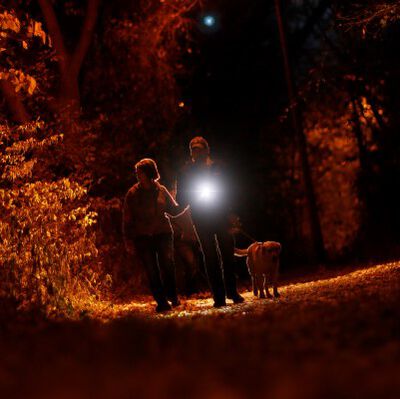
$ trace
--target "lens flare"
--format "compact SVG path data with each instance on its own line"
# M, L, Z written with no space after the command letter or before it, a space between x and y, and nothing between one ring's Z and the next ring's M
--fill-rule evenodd
M203 17L203 24L208 27L212 27L216 24L216 20L215 16L211 15L207 15Z

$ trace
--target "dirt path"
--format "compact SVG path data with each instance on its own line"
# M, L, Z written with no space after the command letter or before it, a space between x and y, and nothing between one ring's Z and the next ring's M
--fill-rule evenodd
M245 293L246 301L243 305L231 305L218 310L212 309L210 300L198 298L186 302L176 310L165 315L155 315L147 298L139 298L126 304L104 304L97 313L83 321L54 323L22 332L8 331L1 341L0 384L5 398L18 397L41 398L232 398L265 397L284 399L336 398L400 398L400 263L390 263L335 276L319 275L312 282L287 285L281 288L280 300L254 300L249 293Z

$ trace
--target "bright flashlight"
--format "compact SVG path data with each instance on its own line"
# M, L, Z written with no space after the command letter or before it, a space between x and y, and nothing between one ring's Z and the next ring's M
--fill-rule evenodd
M209 182L205 182L200 185L198 190L199 198L202 201L207 201L207 202L212 200L215 199L216 193L215 187L210 183Z
M213 181L205 180L206 181L201 181L196 184L194 188L194 194L197 202L199 203L208 204L215 203L220 195L220 190L217 184Z

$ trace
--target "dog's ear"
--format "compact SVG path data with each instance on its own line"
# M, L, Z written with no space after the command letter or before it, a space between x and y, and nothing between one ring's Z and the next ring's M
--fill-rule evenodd
M276 242L271 242L271 251L275 252L279 255L281 252L281 248L282 248L280 243Z
M264 242L263 249L264 253L273 254L277 256L281 253L281 244L277 242L266 242L265 244Z

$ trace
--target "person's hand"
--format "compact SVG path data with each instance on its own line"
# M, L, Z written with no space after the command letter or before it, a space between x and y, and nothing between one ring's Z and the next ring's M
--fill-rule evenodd
M231 213L228 215L229 227L229 232L232 234L236 234L240 232L242 227L242 225L240 219L238 215L233 213Z
M164 212L164 215L170 219L170 220L175 219L177 219L183 216L187 211L190 216L190 207L188 204L182 211L178 213L173 215L168 213L169 212Z

